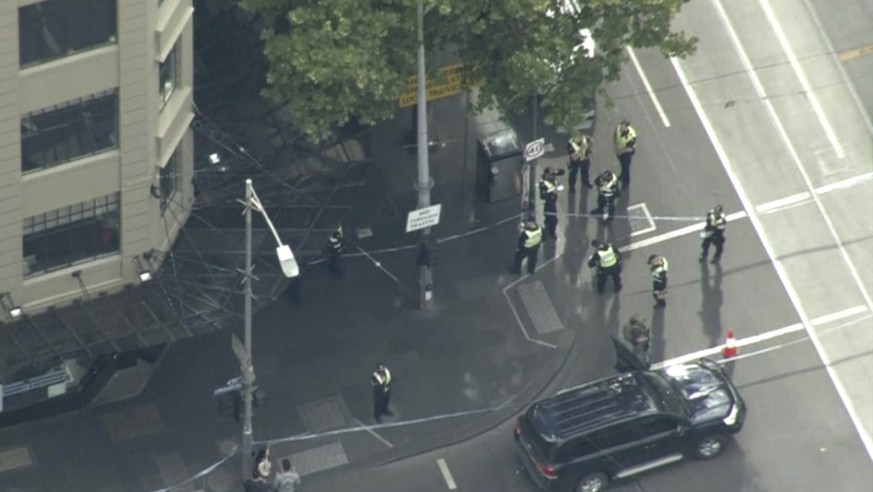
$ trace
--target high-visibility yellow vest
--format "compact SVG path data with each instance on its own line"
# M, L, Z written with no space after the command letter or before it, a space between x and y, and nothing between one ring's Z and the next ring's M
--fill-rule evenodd
M579 138L570 138L569 142L577 156L581 159L585 158L589 148L589 143L587 137L581 137Z
M542 229L538 226L535 230L525 230L524 233L526 237L524 243L524 247L529 249L537 246L541 243L542 239Z
M610 245L607 250L598 250L597 254L600 258L600 264L601 268L609 268L614 266L618 263L618 258L612 246Z
M726 220L723 215L714 213L709 213L707 219L708 224L710 228L717 229L723 231L726 227Z
M662 257L661 262L659 266L652 270L653 277L657 280L661 279L661 278L666 276L668 269L668 261Z
M386 367L384 371L384 375L379 371L375 371L373 375L374 380L376 384L382 386L387 392L390 388L391 377L390 372Z
M557 191L557 187L555 183L549 180L541 180L540 182L540 186L544 188L543 192L547 194L552 193Z
M628 149L630 142L636 139L636 134L634 129L629 124L627 135L622 135L621 126L617 127L615 134L615 141L616 147L619 153L621 153Z
M615 186L618 180L616 176L613 174L610 180L602 183L599 189L601 194L607 197L611 197L615 192Z

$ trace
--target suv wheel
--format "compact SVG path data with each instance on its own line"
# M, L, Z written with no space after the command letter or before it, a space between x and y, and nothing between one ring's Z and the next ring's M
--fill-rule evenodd
M723 450L726 443L726 439L723 435L716 434L712 435L706 436L697 441L694 446L694 456L698 459L710 459L719 455Z
M592 473L581 478L577 484L574 492L601 492L605 490L609 480L605 474L601 473Z

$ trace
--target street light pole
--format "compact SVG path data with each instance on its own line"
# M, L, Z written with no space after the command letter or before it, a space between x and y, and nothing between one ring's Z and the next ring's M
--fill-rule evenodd
M252 220L253 187L251 179L246 179L245 199L246 207L245 212L246 238L244 297L244 342L246 358L242 372L242 387L244 406L244 418L242 432L242 479L246 480L251 478L252 466L253 433L252 426L252 408L254 377L252 360Z
M253 396L255 377L252 360L252 280L253 276L252 265L252 209L258 211L262 216L270 229L277 244L276 252L283 274L288 278L298 277L299 273L299 267L289 246L282 243L277 231L269 218L252 185L252 179L246 179L245 186L245 230L244 309L244 349L238 349L238 340L232 344L241 366L241 389L243 396L244 412L241 442L242 452L242 477L244 481L250 479L253 470L252 461L253 438L252 419Z
M418 0L417 5L417 144L417 159L418 180L415 187L418 193L418 210L430 206L430 190L433 184L429 174L429 144L428 140L425 57L423 26L424 15L423 0ZM433 282L431 265L422 263L419 267L420 307L423 311L431 310L433 303ZM430 247L428 242L431 231L430 227L423 230L420 236L419 250Z

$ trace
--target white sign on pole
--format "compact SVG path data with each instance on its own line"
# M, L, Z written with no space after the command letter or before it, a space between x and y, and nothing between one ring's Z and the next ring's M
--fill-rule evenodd
M411 211L408 215L406 228L406 232L410 232L434 226L439 223L441 208L441 203L424 208Z
M524 154L525 163L526 162L539 158L545 154L545 138L541 138L534 141L530 142L525 145Z

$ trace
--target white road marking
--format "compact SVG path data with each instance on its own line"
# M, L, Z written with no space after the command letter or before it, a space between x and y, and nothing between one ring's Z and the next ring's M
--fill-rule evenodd
M832 222L829 214L816 193L810 177L803 164L801 159L782 122L766 92L740 40L719 0L712 0L719 13L744 67L762 103L767 110L773 125L779 134L795 166L802 177L807 190L812 194L812 198L834 241L836 246L867 305L868 309L873 311L873 300L867 290L857 270ZM873 440L870 440L870 446L868 450L873 459ZM734 184L735 188L741 186L738 179ZM722 164L729 165L728 161L724 160ZM691 89L689 85L685 89ZM709 136L713 138L714 133ZM754 223L756 218L752 217ZM762 228L759 235L763 232Z
M736 346L740 347L752 345L757 343L800 331L804 329L803 323L796 323L791 325L752 336L736 340ZM653 368L660 368L683 363L718 354L724 349L724 344L704 349L691 353L675 357L652 365ZM811 320L812 325L816 326L858 315L869 312L865 306L857 306L837 312L828 314Z
M843 319L852 316L868 312L866 306L860 305L837 312L815 318L810 321L815 326Z
M836 68L845 86L851 95L859 112L863 117L867 126L869 133L873 134L873 123L864 103L862 101L843 64L839 58L838 52L831 41L826 30L817 14L815 9L809 0L802 0L805 6L816 27L816 32L826 47L825 53L830 54L833 64Z
M873 172L870 172L826 185L819 187L815 192L820 195L826 194L835 191L851 187L873 180Z
M700 222L655 236L633 243L621 248L620 251L624 252L636 250L689 234L702 231L706 222L702 221ZM727 221L730 222L747 217L746 212L739 211L726 216Z
M393 444L383 437L377 433L369 426L364 424L356 418L352 418L353 421L364 430L370 434L389 448L394 448Z
M779 199L775 200L756 206L755 209L759 214L764 214L781 210L792 206L802 202L807 201L812 197L808 192L801 192Z
M657 97L657 96L650 83L637 58L633 49L628 45L626 49L634 66L640 76L646 90L650 97L655 108L659 115L664 126L668 128L672 125L671 124Z
M777 259L775 251L768 239L762 224L754 212L754 208L733 168L729 158L699 99L676 58L671 58L671 62L710 140L756 231L785 289L833 383L836 391L842 402L869 456L873 459L873 440L866 431L842 382L831 364L830 358L814 330L783 264ZM725 17L720 4L715 2L721 15ZM736 33L729 27L730 34L736 38Z
M841 159L845 158L845 152L828 120L827 116L819 101L786 36L771 6L767 0L758 0L779 42L786 54L798 80L799 80L804 91L804 95L809 101L820 123L838 158Z
M438 466L446 483L449 490L456 490L457 487L450 471L444 459L440 457L437 461Z
M645 234L656 230L656 225L654 220L645 203L641 201L641 203L633 205L628 207L627 210L629 217L632 209L636 209L637 208L641 209L645 217L649 224L649 227L637 231L631 232L630 236L632 237L638 235Z

